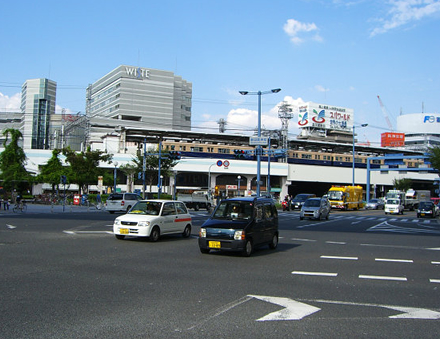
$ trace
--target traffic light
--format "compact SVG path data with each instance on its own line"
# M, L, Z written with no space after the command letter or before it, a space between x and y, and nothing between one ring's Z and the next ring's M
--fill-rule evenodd
M169 154L169 159L172 160L180 160L181 158L181 152L177 151L170 151Z
M219 187L217 186L215 186L215 190L214 195L217 196L219 195Z
M245 157L245 151L243 150L235 149L234 152L234 157L237 159L244 159Z

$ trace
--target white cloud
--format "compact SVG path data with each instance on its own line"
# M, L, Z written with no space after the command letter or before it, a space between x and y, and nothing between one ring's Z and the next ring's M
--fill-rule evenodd
M328 92L329 90L329 89L324 87L321 85L316 85L315 88L317 91L322 92Z
M229 111L226 119L227 121L226 129L227 133L238 133L246 135L252 135L257 128L258 124L258 110L251 110L243 108L237 108ZM273 130L282 128L281 121L278 117L278 109L282 102L281 101L268 111L262 111L261 124L262 129L268 129ZM283 100L284 101L291 105L293 116L289 125L289 131L297 134L298 130L296 126L298 107L305 103L301 98L295 99L290 96L285 96Z
M21 93L17 93L10 97L0 92L0 111L3 112L20 112L21 97Z
M387 18L378 19L382 24L371 31L370 37L385 33L393 29L419 21L423 18L428 17L440 12L440 0L389 0L388 3L391 7L387 14Z
M303 23L294 19L288 19L286 23L284 24L283 28L286 33L290 38L290 39L294 44L298 45L305 41L305 38L299 37L312 32L315 33L312 37L313 40L320 42L322 42L322 38L318 32L319 30L315 23Z

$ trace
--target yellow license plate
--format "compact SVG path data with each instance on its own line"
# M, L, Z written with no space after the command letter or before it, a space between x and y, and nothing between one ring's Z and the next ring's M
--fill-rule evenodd
M221 248L221 244L220 241L209 241L209 247L212 248Z
M425 216L425 213L421 213L421 216Z
M122 228L118 231L120 231L120 234L129 234L129 229L127 228Z

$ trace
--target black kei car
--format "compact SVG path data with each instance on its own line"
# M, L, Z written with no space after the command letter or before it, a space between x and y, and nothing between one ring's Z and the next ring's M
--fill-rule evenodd
M250 256L255 248L260 246L267 245L272 249L276 248L278 244L278 213L273 199L260 197L242 197L228 199L221 201L211 216L201 227L198 242L201 253L208 253L212 250L229 251L236 251L241 252L243 256Z
M436 209L434 203L431 201L424 201L419 203L417 211L417 218L424 217L428 217L435 218L436 214Z

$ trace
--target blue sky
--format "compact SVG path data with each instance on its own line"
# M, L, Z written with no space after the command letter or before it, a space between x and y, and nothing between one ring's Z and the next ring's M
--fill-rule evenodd
M227 132L232 133L255 128L257 124L257 96L240 96L239 90L255 91L282 88L279 94L263 95L263 127L273 129L282 127L277 115L277 105L285 99L295 109L297 105L308 101L354 109L355 124L368 123L368 127L358 132L359 143L368 141L378 146L381 134L389 129L376 97L380 95L395 129L398 114L419 113L438 113L440 109L440 0L294 0L150 1L42 1L9 1L2 4L0 29L3 37L0 58L0 111L19 110L21 85L28 79L48 78L57 82L57 106L71 112L85 112L85 88L117 66L124 64L172 71L193 84L192 126L194 130L219 130L216 121L222 118L228 121ZM297 124L298 114L294 115L289 128L291 139L298 133Z

